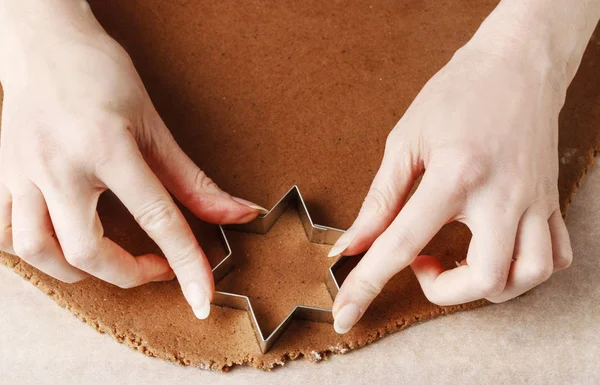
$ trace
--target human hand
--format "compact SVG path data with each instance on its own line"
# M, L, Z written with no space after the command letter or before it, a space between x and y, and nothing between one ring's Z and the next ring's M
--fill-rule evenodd
M182 214L167 191L171 192L199 218L214 223L238 223L250 221L258 215L260 207L222 192L181 150L157 113L129 57L123 49L102 30L84 4L82 10L70 10L73 14L67 21L57 18L61 25L74 25L72 29L45 25L38 33L11 31L12 40L4 39L4 47L10 47L10 61L4 63L1 74L5 97L3 109L0 154L0 249L17 255L42 271L64 282L75 282L92 275L123 288L129 288L153 281L168 280L177 277L187 300L199 318L208 316L214 285L210 266ZM124 204L139 224L164 252L166 258L151 254L134 257L105 236L96 209L99 196L109 188Z
M475 44L468 45L457 52L447 65L427 83L388 137L382 163L356 220L331 250L330 255L353 255L369 250L345 280L333 305L336 332L345 333L357 322L388 280L405 267L411 266L427 298L438 305L460 304L484 298L494 302L506 301L519 295L548 279L556 271L568 267L572 260L572 252L568 233L560 211L557 183L558 175L558 115L564 101L567 80L547 71L551 66L530 66L522 52L505 47L501 50L490 52ZM445 270L436 257L418 254L444 225L452 220L467 224L473 235L466 258L456 268ZM422 179L413 195L409 195L415 181L422 174Z

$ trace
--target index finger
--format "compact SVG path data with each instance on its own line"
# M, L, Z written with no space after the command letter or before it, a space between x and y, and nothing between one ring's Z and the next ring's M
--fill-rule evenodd
M114 167L97 171L98 177L115 193L145 232L153 239L163 252L178 279L186 299L193 309L197 317L203 319L207 317L210 311L210 304L214 290L214 285L211 267L183 215L174 202L172 198L144 160L136 146L132 150L126 151L121 161Z
M453 184L444 182L443 178L439 178L432 172L426 172L420 185L392 223L373 244L369 250L345 280L337 296L332 310L335 320L334 326L339 334L349 330L358 320L383 287L395 274L409 265L419 253L441 228L457 211L461 201L453 191Z

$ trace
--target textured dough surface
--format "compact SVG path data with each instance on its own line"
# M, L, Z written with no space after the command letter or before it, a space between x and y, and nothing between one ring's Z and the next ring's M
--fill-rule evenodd
M315 222L346 229L351 223L377 169L387 135L427 79L448 60L456 48L465 43L496 3L492 1L400 1L348 2L286 1L208 2L151 0L123 2L90 1L95 13L110 34L123 44L131 55L156 106L181 146L222 188L270 208L293 184L299 184ZM1 260L91 326L148 355L220 371L241 363L265 369L304 355L316 361L330 352L341 353L366 345L387 334L440 315L484 305L484 301L453 307L438 307L426 301L409 269L393 278L358 325L348 335L335 335L331 325L296 321L269 353L260 355L246 312L214 307L208 320L195 320L175 282L150 284L126 291L93 279L67 286L4 253ZM242 258L236 270L218 285L252 296L266 329L273 327L293 303L328 304L321 278L329 263L321 246L309 245L294 215L287 215L267 236L231 235L232 245ZM579 182L593 161L599 145L600 103L600 42L596 33L569 93L560 120L560 190L562 207L565 211ZM107 235L135 254L157 250L112 195L103 195L99 209ZM425 252L441 257L448 266L464 257L470 237L466 227L450 224L432 242ZM213 227L187 216L212 261L223 255Z

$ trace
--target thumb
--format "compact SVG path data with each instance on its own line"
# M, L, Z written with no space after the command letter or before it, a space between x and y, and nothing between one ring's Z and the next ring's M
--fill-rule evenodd
M184 205L197 217L207 222L218 224L244 223L255 219L258 215L268 212L268 210L256 204L237 197L233 197L219 188L185 153L179 146L160 118L158 118L160 125L151 136L152 143L150 146L153 150L147 161L165 187Z
M328 254L329 258L341 255L355 255L363 252L369 248L372 244L392 222L404 204L411 190L418 172L417 167L412 160L414 158L410 151L403 151L399 148L406 146L389 144L384 154L381 165L373 181L357 217L352 225L338 240L333 246Z

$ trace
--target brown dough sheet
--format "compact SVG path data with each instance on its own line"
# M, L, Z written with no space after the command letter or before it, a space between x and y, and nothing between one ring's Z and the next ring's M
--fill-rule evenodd
M487 0L423 1L378 0L370 2L272 1L89 1L102 24L130 53L159 112L184 150L224 189L270 208L294 183L300 186L316 223L344 228L351 225L379 165L386 136L426 81L467 41L496 2ZM205 321L196 320L185 302L176 281L123 290L92 278L74 285L62 284L13 257L4 253L1 260L95 329L147 354L183 364L219 370L242 364L267 369L304 355L317 361L331 352L342 353L368 344L387 334L440 315L485 305L485 301L443 308L427 302L409 268L392 279L356 327L346 335L337 335L329 324L296 321L267 355L261 355L246 312L213 306L211 316ZM218 286L251 296L265 329L272 329L294 304L331 305L322 281L328 263L323 246L309 245L294 213L290 213L266 236L231 235L232 245L240 259L238 267ZM560 201L565 210L585 172L592 164L599 145L598 130L600 119L600 39L595 33L560 117ZM113 196L104 194L99 209L108 236L136 254L158 250ZM471 234L464 226L453 224L446 226L425 250L450 266L465 255ZM214 227L206 225L185 213L212 261L223 256Z

